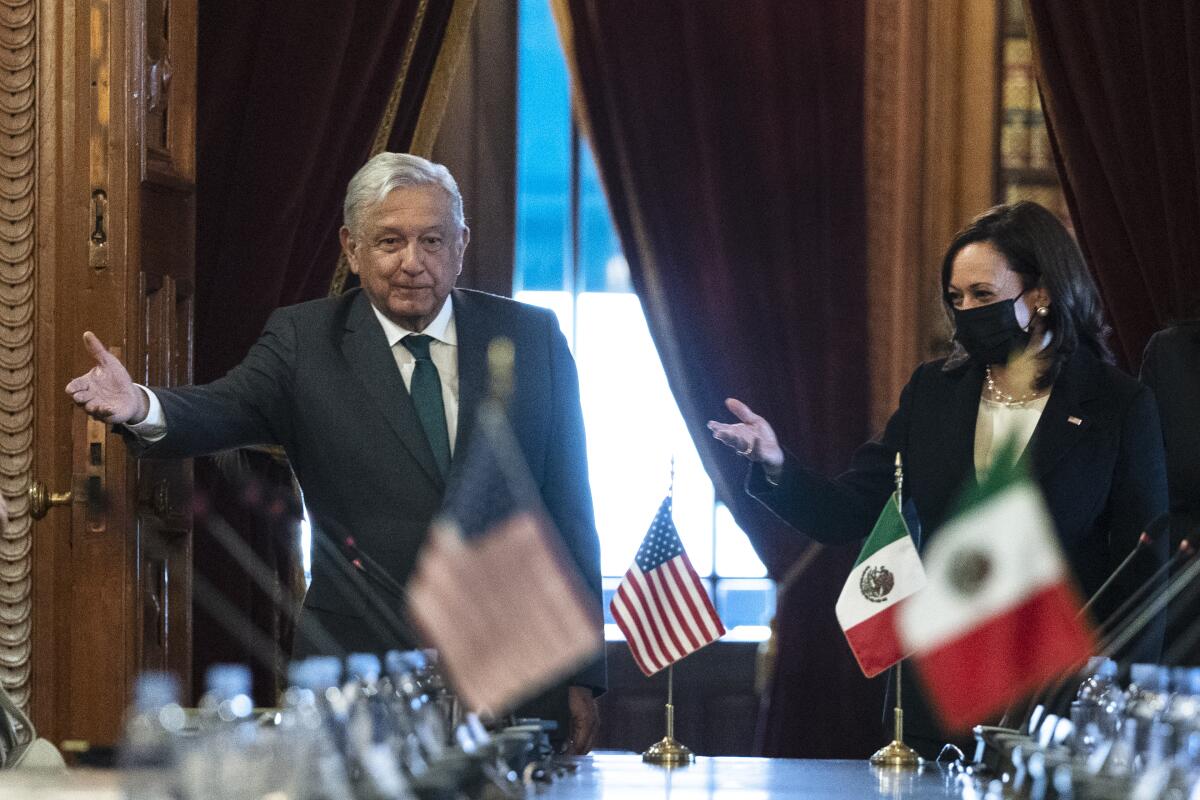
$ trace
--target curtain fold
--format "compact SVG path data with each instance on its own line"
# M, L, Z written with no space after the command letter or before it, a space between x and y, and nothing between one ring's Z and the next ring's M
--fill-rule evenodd
M207 0L200 4L198 40L197 229L195 380L199 383L219 377L239 361L258 336L269 314L277 307L327 295L338 256L342 198L349 178L366 161L378 132L389 149L407 149L421 124L436 126L440 108L421 121L427 89L445 60L440 58L456 10L473 7L475 0L303 0ZM259 502L291 492L290 472L268 455L244 456L237 478L205 461L197 462L197 496L207 514L218 514L244 537L287 588L302 592L296 584L298 505L284 505L279 515L266 513ZM287 648L291 632L271 599L252 588L243 570L210 539L204 515L196 514L194 569L251 618L261 632ZM255 688L260 702L274 703L270 670L233 644L221 623L196 609L192 658L198 677L210 663L227 659L257 664Z
M1135 370L1149 336L1169 321L1200 314L1200 7L1192 0L1148 0L1090 5L1086 14L1052 0L1026 0L1040 90L1055 151L1055 159L1081 246L1096 277L1114 332L1114 348L1125 366Z
M737 395L770 420L782 438L808 463L832 473L844 467L853 448L869 436L870 388L868 375L863 132L864 1L699 3L682 0L554 0L580 107L633 278L676 400L721 499L728 504L773 576L780 578L813 543L785 527L742 492L746 463L710 438L705 421L728 418L722 399ZM830 548L820 551L781 599L778 616L778 661L763 720L760 750L769 755L821 757L866 755L881 742L881 686L862 679L834 619L834 601L858 548Z

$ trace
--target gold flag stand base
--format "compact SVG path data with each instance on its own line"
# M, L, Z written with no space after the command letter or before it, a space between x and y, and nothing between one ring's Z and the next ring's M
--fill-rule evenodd
M894 738L889 744L878 750L870 757L869 762L872 766L901 770L918 768L924 763L922 758L909 746L903 742L903 711L900 698L901 662L896 663L896 684L897 702L894 712Z
M691 750L674 739L668 736L650 746L642 755L643 762L662 766L679 766L694 763L695 757Z
M875 752L869 759L870 765L894 768L908 768L917 767L922 764L922 759L913 749L901 741L893 740L892 742Z
M641 756L644 763L668 767L673 767L689 765L695 761L695 757L691 750L674 739L673 673L673 664L668 669L668 697L666 707L666 734L663 739L651 745Z

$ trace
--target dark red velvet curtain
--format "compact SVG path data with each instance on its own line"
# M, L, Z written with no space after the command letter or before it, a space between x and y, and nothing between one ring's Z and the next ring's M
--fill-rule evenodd
M1125 2L1087 4L1086 10L1054 0L1026 0L1043 102L1056 148L1056 160L1079 239L1096 277L1114 329L1115 350L1127 366L1136 369L1148 337L1171 320L1200 313L1200 6L1193 0L1129 0Z
M454 0L348 0L332 3L321 0L207 0L201 4L199 24L196 380L201 382L218 377L239 361L274 308L326 295L339 250L337 231L341 223L341 205L347 181L369 156L372 140L399 74L420 5L425 7L388 149L407 148Z
M404 151L411 140L454 0L203 0L199 11L195 358L197 383L215 379L241 360L275 307L327 295L337 259L342 200L348 179L368 159L374 136L402 70L405 78L387 148ZM281 487L291 489L286 474L261 454L247 457L246 467L234 481L208 463L197 465L197 492L202 508L227 520L287 584L295 566L296 507L287 505L279 515L269 512ZM212 541L203 516L196 516L195 570L255 622L264 635L287 641L287 632L270 597L255 591L238 564ZM221 624L198 609L194 620L194 662L199 679L207 665L219 661L253 661ZM256 672L258 701L273 703L269 670Z
M602 176L633 277L676 398L717 488L775 577L781 577L810 542L777 521L742 492L746 463L711 439L704 425L709 418L728 418L722 399L737 395L773 422L782 439L812 465L834 473L844 467L853 448L868 436L869 387L867 371L863 125L864 2L694 2L690 0L563 0L567 45ZM834 601L856 553L843 548L823 551L787 595L779 610L778 670L763 721L761 749L767 755L823 757L866 755L881 742L881 686L861 679L834 618Z

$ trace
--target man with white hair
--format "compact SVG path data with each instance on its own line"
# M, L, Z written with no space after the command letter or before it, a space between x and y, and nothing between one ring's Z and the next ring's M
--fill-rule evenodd
M253 444L283 445L303 491L315 528L352 533L359 549L401 583L407 579L433 517L440 507L448 477L471 434L474 413L487 391L486 347L493 338L504 335L515 343L515 388L510 407L510 421L544 503L595 600L595 614L600 616L599 550L589 486L577 373L553 313L489 294L454 288L470 237L457 184L446 167L409 154L383 153L370 160L348 183L340 245L362 289L276 310L244 360L225 377L204 386L151 390L134 384L122 364L89 331L83 338L97 365L68 384L67 393L93 417L129 428L144 456L187 457ZM313 578L302 612L321 624L346 651L380 651L398 643L379 641L327 553L314 550ZM574 676L564 691L570 718L569 745L577 754L590 750L598 720L594 697L606 687L603 657ZM316 653L315 643L299 640L294 656Z

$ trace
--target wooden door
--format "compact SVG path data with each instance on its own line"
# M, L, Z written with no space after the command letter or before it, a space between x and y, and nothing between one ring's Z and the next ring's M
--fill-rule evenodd
M22 472L0 484L15 506L11 529L27 545L28 587L22 606L4 593L13 580L0 569L0 615L23 609L29 622L19 659L1 663L6 681L29 706L39 731L54 741L81 740L97 746L115 743L134 679L141 669L170 669L190 687L191 462L137 461L129 457L119 435L74 410L62 390L67 380L91 367L79 337L90 328L122 358L137 382L174 385L191 380L191 329L194 276L194 173L196 0L30 0L28 33L38 54L32 70L37 134L28 180L36 181L36 248L29 254L32 290L27 392L33 419ZM38 521L31 521L31 502L19 490L40 485L49 493L72 492ZM13 61L1 17L14 9L8 1L0 9L0 70ZM5 450L0 456L12 463L23 455Z

